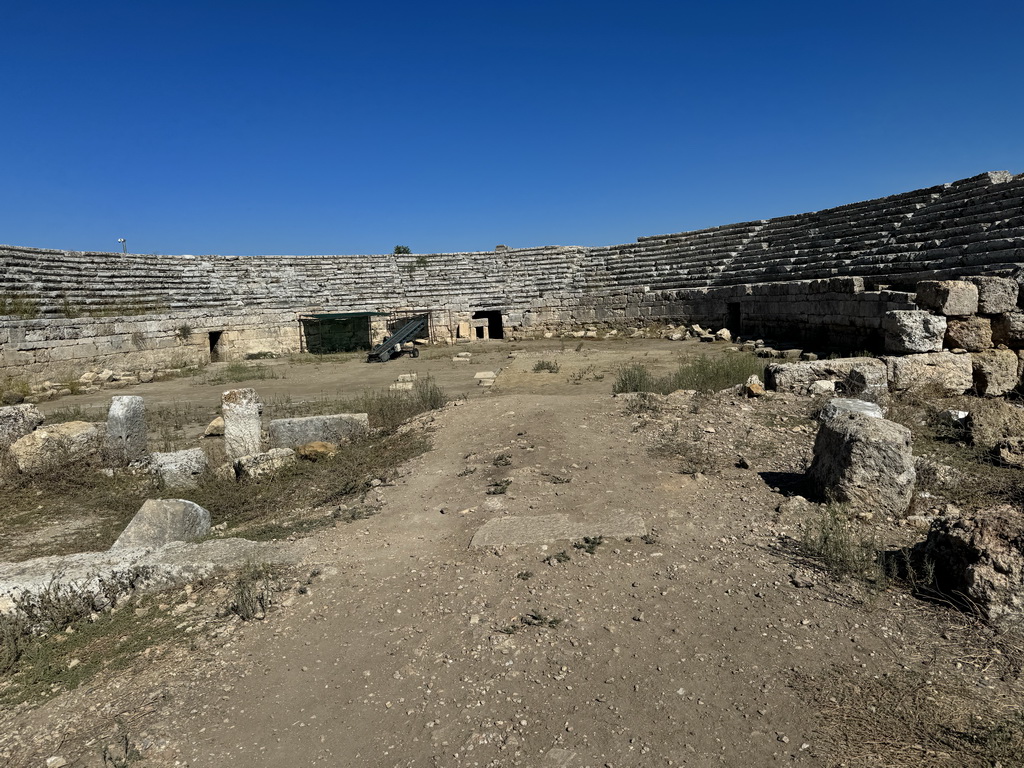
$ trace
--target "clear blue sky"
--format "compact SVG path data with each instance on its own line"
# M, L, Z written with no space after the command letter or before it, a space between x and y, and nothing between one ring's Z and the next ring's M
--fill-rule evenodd
M329 2L240 0L4 3L0 52L0 243L81 250L116 250L122 236L133 253L381 253L403 243L422 253L556 244L606 245L658 234L819 209L967 177L988 170L1024 171L1024 2L853 2L600 2Z

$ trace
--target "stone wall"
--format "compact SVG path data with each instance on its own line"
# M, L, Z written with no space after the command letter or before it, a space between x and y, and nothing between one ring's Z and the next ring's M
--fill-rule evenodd
M163 256L0 247L0 375L52 376L58 368L79 369L116 360L161 367L209 358L209 333L220 333L225 359L256 352L290 352L302 348L298 314L344 312L428 312L434 340L452 342L475 312L500 311L507 336L529 336L592 324L634 327L657 321L697 322L753 335L790 336L852 348L879 347L884 313L914 308L912 291L919 280L1013 273L1024 261L1024 177L998 171L935 187L816 212L638 239L637 243L595 248L557 246L475 253L341 256Z

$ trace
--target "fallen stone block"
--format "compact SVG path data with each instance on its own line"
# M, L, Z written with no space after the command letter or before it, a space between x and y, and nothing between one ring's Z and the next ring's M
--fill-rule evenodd
M201 475L207 470L209 462L206 454L200 447L172 452L156 452L151 455L150 462L150 468L165 486L173 488L193 488L197 486Z
M963 394L974 386L971 354L953 354L949 352L934 353L887 357L882 358L885 364L890 388L894 391L903 391L928 386L937 386L947 395Z
M974 388L977 395L985 397L995 397L1003 395L1015 389L1019 382L1018 371L1018 359L1016 353L1012 350L987 350L972 355L973 377Z
M261 448L261 417L263 405L256 391L251 388L228 390L222 394L222 413L224 420L224 433L225 449L228 456L232 460L245 456L259 453Z
M112 546L112 550L134 547L155 549L174 541L191 542L206 536L210 529L211 519L208 511L194 502L180 499L150 499L145 502L132 520Z
M479 371L474 376L475 379L494 379L497 377L497 373L493 371Z
M744 394L748 397L762 397L767 393L760 378L756 374L752 374L746 381L743 387Z
M397 378L397 382L415 382L419 376L415 373L406 373L404 374L400 374Z
M297 544L278 542L256 542L227 537L194 543L173 541L157 549L135 548L120 548L107 551L50 556L12 563L0 563L0 614L13 611L15 599L25 593L39 593L55 587L70 588L80 593L118 600L136 590L143 591L164 589L208 577L215 572L253 562L296 563L302 558L301 547ZM118 584L122 588L118 594L110 595L111 584ZM106 584L101 588L100 579Z
M1017 306L1019 287L1015 280L997 277L976 276L968 279L978 287L978 312L982 314L998 314L1013 311Z
M22 437L32 432L44 422L44 415L33 404L23 404L4 407L0 407L0 450L5 449Z
M842 413L820 425L814 447L812 463L807 477L822 499L850 505L857 512L881 513L892 516L901 516L910 508L916 477L915 462L911 447L912 439L910 430L894 422L860 413Z
M812 382L808 388L808 393L811 397L834 394L836 389L835 381L823 379Z
M395 382L390 385L389 388L390 391L409 391L413 390L414 386L413 382Z
M978 311L979 295L978 286L971 282L956 280L946 281L923 281L917 284L917 304L924 309L933 311L946 316L965 316L974 314Z
M932 524L926 540L914 548L915 559L934 569L934 586L942 594L972 610L980 611L983 617L996 626L1005 625L1019 629L1024 611L1024 517L1018 509L1006 505L964 514L956 518L938 518Z
M236 478L241 481L252 481L272 474L296 462L297 458L295 451L289 448L274 448L266 452L242 457L235 460L233 465Z
M310 443L317 442L339 443L368 432L369 426L368 414L339 414L272 420L268 426L270 444L274 448L293 448Z
M862 400L847 398L832 398L822 408L817 415L818 421L825 421L844 414L859 413L874 418L885 418L885 411L876 403Z
M103 447L106 460L125 465L145 459L148 455L148 441L144 399L138 396L114 396L109 409Z
M880 359L860 357L786 363L771 363L766 368L765 375L766 387L782 392L791 392L804 395L809 394L811 385L818 381L827 380L834 382L836 392L848 395L868 394L881 396L888 392L886 366Z
M11 454L21 472L33 472L51 468L55 469L83 460L97 451L100 445L101 431L95 424L73 421L46 427L41 427L15 441L9 448Z
M945 340L945 345L952 349L958 348L974 352L992 348L993 344L991 322L989 318L977 316L972 316L965 318L948 318Z
M920 310L892 310L884 313L882 320L885 350L894 354L909 354L942 351L947 324L946 318Z

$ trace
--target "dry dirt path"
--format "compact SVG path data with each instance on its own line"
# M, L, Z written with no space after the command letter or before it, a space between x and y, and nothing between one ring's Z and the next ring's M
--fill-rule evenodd
M863 616L789 582L792 564L771 549L773 512L779 499L756 473L731 469L718 478L696 479L673 473L668 460L654 459L632 431L618 400L605 396L497 395L448 408L432 419L434 449L408 465L398 481L382 490L383 510L378 516L319 534L311 542L309 561L325 570L307 594L266 623L248 625L221 649L189 697L167 707L149 729L166 748L149 755L169 765L504 766L819 765L813 741L814 714L788 686L796 669L810 675L869 650L850 640ZM562 543L471 549L471 537L485 521L498 517L562 513L581 521L617 510L640 513L654 537L607 541L591 555ZM523 626L519 618L532 612L561 622L555 627ZM512 478L506 495L485 495L490 481ZM564 548L572 560L551 566L541 561ZM499 454L510 454L509 466L494 466Z

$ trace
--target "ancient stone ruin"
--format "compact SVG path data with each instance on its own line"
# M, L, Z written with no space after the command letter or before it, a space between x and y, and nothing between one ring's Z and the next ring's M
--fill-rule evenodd
M983 351L997 343L1024 347L1024 331L1008 283L968 282L948 296L941 287L918 290L919 282L981 277L1014 277L1024 255L1024 176L992 171L969 179L821 211L638 239L636 243L603 247L541 247L476 253L294 256L160 256L0 247L0 314L8 318L0 332L0 375L30 378L36 385L73 374L85 388L123 386L158 375L162 369L259 354L368 348L409 317L427 316L430 340L451 343L461 339L544 336L569 330L592 333L669 322L697 323L753 337L790 338L811 345L901 353L936 353L943 345ZM993 389L1001 387L998 370L1010 361L986 353L982 365L993 372Z

